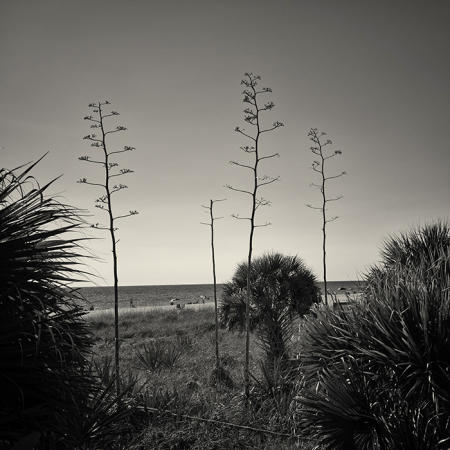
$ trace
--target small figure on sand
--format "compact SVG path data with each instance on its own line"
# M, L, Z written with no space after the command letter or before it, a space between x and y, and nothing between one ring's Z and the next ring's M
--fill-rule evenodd
M133 299L130 299L130 308L135 308L134 301L133 303Z

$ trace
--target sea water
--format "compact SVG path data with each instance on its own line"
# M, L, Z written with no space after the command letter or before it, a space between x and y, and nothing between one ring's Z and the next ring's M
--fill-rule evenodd
M213 302L214 298L213 284L189 284L187 285L149 285L127 286L119 286L119 307L123 308L149 306L162 306L169 305L172 299L177 299L173 302L180 303L204 303ZM101 287L91 287L81 288L80 291L85 299L87 309L93 306L95 310L113 308L114 300L114 289L111 285ZM345 289L351 292L356 292L361 290L362 286L361 282L355 281L327 281L329 291L338 293ZM223 290L223 284L217 284L217 297L220 302ZM323 293L323 283L319 282L318 284Z

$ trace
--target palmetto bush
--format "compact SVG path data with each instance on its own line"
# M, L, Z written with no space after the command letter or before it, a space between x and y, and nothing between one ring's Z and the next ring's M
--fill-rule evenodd
M311 305L320 301L320 292L313 274L297 256L286 256L279 253L268 253L252 261L251 286L252 292L250 308L250 323L256 334L260 345L264 353L264 358L260 363L261 379L256 381L253 401L261 405L275 407L277 414L286 414L292 397L292 363L289 359L295 319L307 312ZM244 325L248 265L244 263L239 265L231 282L225 285L220 310L221 323L231 329L235 328L243 329Z
M76 292L69 287L70 283L82 275L77 262L80 255L79 239L73 234L82 224L78 211L45 194L49 184L42 187L30 176L33 165L12 171L0 170L0 413L0 448L8 448L20 441L19 448L88 448L83 442L93 442L100 433L104 444L108 434L99 432L107 424L118 423L118 408L111 403L111 392L102 388L89 369L88 357L92 342ZM89 439L85 435L87 422L91 423ZM82 434L77 434L77 424L81 424Z
M74 400L86 387L87 379L80 374L86 362L84 355L92 343L83 320L81 308L74 303L75 293L66 286L78 272L75 262L78 255L78 240L64 237L80 225L80 221L75 210L43 195L48 185L40 188L30 176L31 167L12 172L2 169L0 173L0 322L0 384L2 391L0 430L3 442L11 442L33 431L39 431L42 435L64 433L58 426L61 422L59 418Z
M294 319L306 313L313 304L320 301L320 292L314 274L306 267L301 259L295 256L286 256L279 253L267 253L253 260L252 265L251 279L250 328L255 329L267 357L267 361L270 365L288 355L288 348L292 334L292 327ZM245 310L248 264L243 263L238 266L231 282L225 284L219 312L221 325L231 329L243 330L245 323Z
M311 305L320 301L320 291L316 283L316 279L314 275L297 256L286 256L279 253L267 253L252 260L251 286L252 292L250 308L250 325L252 330L264 321L284 314L285 309L291 315L301 316L307 312ZM248 267L247 263L239 264L231 281L224 285L220 308L220 317L221 325L231 329L243 330L245 325L245 307Z
M348 310L334 310L325 308L317 311L316 316L307 318L303 327L302 366L303 375L299 397L299 424L328 449L445 449L450 447L450 232L447 224L437 223L388 240L383 248L383 262L369 271L367 292L364 299Z

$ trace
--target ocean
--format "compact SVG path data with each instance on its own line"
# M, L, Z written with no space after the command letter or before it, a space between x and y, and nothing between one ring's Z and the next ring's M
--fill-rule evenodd
M205 302L213 302L213 284L189 284L187 285L149 285L127 286L119 286L119 307L124 308L130 307L130 301L135 307L148 306L160 306L169 305L170 300L175 298L179 300L178 303L187 303L202 302L201 296L205 296ZM114 290L112 286L105 286L103 287L91 287L81 288L80 291L87 303L88 308L92 305L95 310L100 310L113 308L114 294ZM351 292L359 292L363 286L361 282L355 281L328 281L328 291L339 292L343 287ZM219 302L222 295L223 288L223 284L217 284L217 295ZM318 283L323 293L323 283Z

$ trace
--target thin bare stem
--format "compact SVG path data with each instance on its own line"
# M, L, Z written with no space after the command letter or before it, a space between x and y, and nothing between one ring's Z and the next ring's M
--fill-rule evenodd
M219 202L225 201L225 199L221 199L213 200L211 198L209 206L202 205L203 208L209 210L210 216L210 223L206 223L202 222L202 224L210 226L211 230L211 241L212 263L213 275L214 297L215 319L215 351L216 381L219 382L220 380L220 368L219 345L219 327L218 316L217 293L216 271L215 260L214 235L214 221L219 219L222 217L214 217L213 210L214 203Z
M325 147L333 143L330 139L324 140L320 139L327 134L320 131L320 134L316 128L312 128L308 133L308 136L315 145L311 146L310 149L313 154L319 157L318 160L314 160L311 167L313 171L319 174L321 182L321 184L311 183L311 186L320 190L322 199L322 205L319 207L313 206L309 204L307 206L312 209L320 210L322 215L322 243L323 265L323 271L325 298L325 304L328 304L327 272L326 257L326 224L335 221L338 217L327 218L326 211L326 204L329 202L336 201L342 198L342 195L330 198L326 194L327 181L338 178L346 174L345 172L335 175L326 176L325 161L343 153L339 149L330 154L324 153L326 152Z
M257 187L261 187L266 185L271 184L279 180L279 177L274 177L276 178L272 178L266 181L259 183L257 183Z
M244 193L249 195L253 195L253 193L249 191L236 188L234 188L234 187L230 185L226 185L227 188L233 191Z
M266 159L277 157L281 156L278 154L280 153L276 153L274 154L273 154L265 156L259 157L259 159L260 161Z
M246 168L252 170L254 170L254 167L249 165L244 164L236 162L237 161L229 161L230 164L241 167Z

